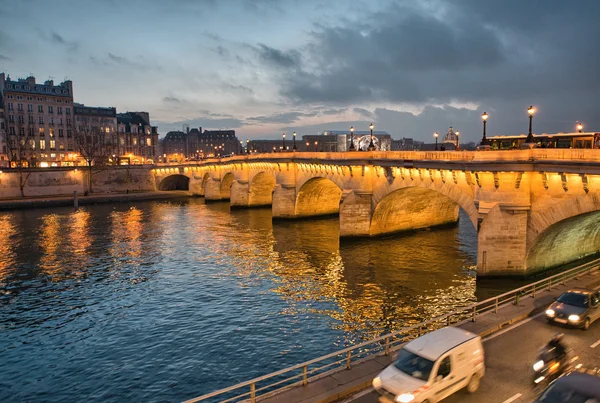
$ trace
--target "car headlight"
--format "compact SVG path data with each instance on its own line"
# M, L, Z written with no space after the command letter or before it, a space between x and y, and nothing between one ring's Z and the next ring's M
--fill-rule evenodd
M552 317L555 315L555 311L552 309L547 309L545 313L546 313L547 316Z
M382 384L381 378L379 377L375 377L373 380L372 384L375 389L377 389L381 388Z
M532 365L535 372L536 371L540 370L544 366L544 362L541 360Z
M414 395L410 393L405 393L396 397L396 401L400 403L408 403L414 400Z
M579 315L575 315L576 314L572 315L569 315L568 320L572 322L578 322L580 319Z

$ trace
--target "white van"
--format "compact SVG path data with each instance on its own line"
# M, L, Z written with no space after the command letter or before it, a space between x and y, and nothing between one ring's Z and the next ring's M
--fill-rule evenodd
M483 347L479 335L454 327L446 327L422 336L408 343L400 350L396 361L380 373L373 381L373 386L381 395L379 402L418 403L435 403L451 395L462 388L467 387L468 392L472 393L478 390L480 381L485 372Z

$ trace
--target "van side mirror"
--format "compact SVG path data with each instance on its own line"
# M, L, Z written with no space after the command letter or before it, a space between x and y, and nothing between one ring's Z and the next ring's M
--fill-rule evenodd
M442 375L438 375L435 379L435 382L441 382L443 380L443 376Z

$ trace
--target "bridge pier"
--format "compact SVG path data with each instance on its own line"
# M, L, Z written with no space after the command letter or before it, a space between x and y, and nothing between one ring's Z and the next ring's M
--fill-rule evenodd
M274 219L281 218L295 218L296 216L295 212L296 198L296 187L292 184L277 184L274 189L273 193L272 212L272 216Z
M249 207L249 185L247 180L234 180L231 186L230 193L230 203L232 208L245 208Z
M209 178L205 184L205 200L209 201L213 201L222 200L221 189L221 179Z
M340 237L362 237L370 235L370 230L372 214L372 191L367 191L355 190L349 191L345 190L343 194L340 209Z

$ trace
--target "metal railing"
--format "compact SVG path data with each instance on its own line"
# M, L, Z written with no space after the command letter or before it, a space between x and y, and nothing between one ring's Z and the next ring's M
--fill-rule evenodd
M205 402L231 402L248 401L253 403L260 399L265 398L300 385L306 385L310 382L339 371L347 369L376 355L388 355L399 348L405 343L428 332L450 325L462 323L466 321L476 321L478 317L485 314L498 312L499 307L509 304L518 304L520 299L529 296L534 298L538 294L558 284L564 284L568 281L599 269L600 265L600 258L538 281L485 300L442 315L359 344L259 377L185 401L184 403Z

